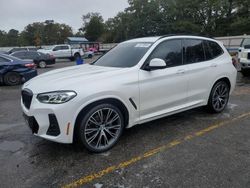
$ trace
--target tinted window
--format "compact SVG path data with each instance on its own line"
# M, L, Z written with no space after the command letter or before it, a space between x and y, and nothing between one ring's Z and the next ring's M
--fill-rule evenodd
M61 49L64 50L68 50L70 48L67 46L61 46Z
M180 40L168 40L170 41L165 41L159 44L150 56L149 61L155 58L159 58L164 60L165 61L167 66L170 67L181 65L182 65L182 41Z
M32 51L28 52L27 53L27 57L33 59L37 58L39 55L38 53L34 52L30 52Z
M187 64L192 63L196 63L200 62L205 61L205 56L203 48L203 40L195 39L186 39L184 40L185 50L185 61Z
M210 60L214 58L213 57L212 51L209 46L208 43L208 41L203 41L203 45L205 53L205 56L206 60Z
M40 57L44 57L49 56L43 53L38 52L38 53Z
M241 46L243 47L247 45L250 45L250 38L245 38L247 39L244 39Z
M61 50L61 46L57 46L52 50L56 51Z
M151 43L143 42L126 42L118 45L105 54L92 65L94 65L112 67L130 67L134 66L140 61L143 56L147 52L151 45Z
M26 54L26 52L16 52L12 54L14 56L20 58L24 58Z
M222 49L216 42L212 41L207 41L207 42L210 52L211 53L213 58L215 58L222 54L223 54L223 50Z

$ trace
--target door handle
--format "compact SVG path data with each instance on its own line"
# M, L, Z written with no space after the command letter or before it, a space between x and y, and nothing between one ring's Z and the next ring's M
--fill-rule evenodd
M215 63L211 64L210 68L211 67L217 67L217 65L218 64Z
M179 69L181 70L178 70L176 74L184 74L185 72L185 70L183 69Z

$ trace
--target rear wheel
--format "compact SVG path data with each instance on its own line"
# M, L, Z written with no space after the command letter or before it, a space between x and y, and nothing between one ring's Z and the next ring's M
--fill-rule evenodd
M46 66L47 66L45 61L40 61L39 63L39 67L42 68L46 68Z
M19 85L21 83L22 79L20 75L18 73L14 72L8 72L8 73L4 75L4 82L5 84L10 86Z
M207 106L210 111L214 113L219 113L223 111L227 105L229 98L229 85L224 81L219 81L214 85L210 94L208 104Z
M94 107L87 112L80 122L80 126L77 133L78 135L78 140L80 144L86 147L89 151L98 153L103 152L110 149L116 144L120 137L122 133L124 125L124 118L120 110L115 106L111 104L101 104Z

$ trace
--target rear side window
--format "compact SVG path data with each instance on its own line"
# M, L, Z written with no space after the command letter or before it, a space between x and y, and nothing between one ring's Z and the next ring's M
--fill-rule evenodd
M212 41L206 41L207 45L206 44L207 48L207 52L206 53L208 57L207 56L207 60L213 59L221 55L222 53L223 55L223 51L222 49L216 42Z
M185 63L187 64L196 63L200 62L205 61L205 55L203 45L203 40L195 39L186 39L184 40L185 56Z
M165 41L159 44L150 56L149 61L155 58L158 58L163 59L166 63L167 67L172 67L182 65L182 41L179 39L175 40L171 40Z
M20 58L24 58L26 54L26 52L16 52L12 54L14 56Z
M61 49L64 50L68 50L70 48L67 46L61 46Z
M35 52L29 51L31 52L27 52L27 57L33 59L39 57L39 54L36 52Z

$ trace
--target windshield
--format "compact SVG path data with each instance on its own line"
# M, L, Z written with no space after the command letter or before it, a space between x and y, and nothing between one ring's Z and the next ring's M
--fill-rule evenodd
M120 44L108 52L96 61L93 65L101 66L114 67L131 67L136 65L145 54L152 44L153 43L143 42L126 42Z
M53 46L43 46L42 49L49 50L51 50L55 47Z
M246 38L246 40L245 38L242 44L242 48L243 47L247 45L250 45L250 38Z

